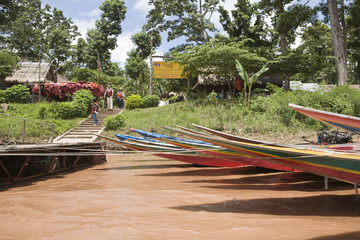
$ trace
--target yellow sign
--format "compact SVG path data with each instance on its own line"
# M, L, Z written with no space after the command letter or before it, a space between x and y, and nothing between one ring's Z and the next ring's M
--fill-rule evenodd
M155 79L177 79L186 78L186 74L182 74L183 68L179 67L178 63L170 62L153 62L153 74Z

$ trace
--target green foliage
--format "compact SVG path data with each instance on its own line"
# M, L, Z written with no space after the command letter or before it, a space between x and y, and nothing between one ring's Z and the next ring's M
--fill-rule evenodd
M93 100L93 96L90 90L83 89L78 91L73 94L73 102L54 102L47 104L41 105L38 111L38 117L42 119L48 118L59 119L70 119L78 117L87 117L91 111L91 107Z
M25 103L29 101L30 94L30 90L26 87L22 85L18 84L19 85L15 85L5 90L0 90L0 102L13 103Z
M73 94L73 100L72 104L74 105L75 111L74 115L78 117L85 117L90 113L91 109L91 104L92 106L94 96L92 94L90 90L87 90L83 89L78 91Z
M217 93L214 91L212 91L207 97L206 99L206 103L213 104L214 104L218 101L217 97Z
M4 50L0 50L0 80L4 79L11 74L14 69L16 66L17 60L17 56L14 55Z
M181 37L185 37L187 43L194 43L198 44L207 42L209 37L207 36L206 32L215 32L216 30L214 25L210 20L213 15L213 13L219 4L219 0L206 1L203 5L198 6L197 2L193 1L182 1L180 5L178 1L160 0L155 1L150 1L149 4L152 8L147 15L148 20L144 27L146 30L150 30L154 29L159 32L163 32L166 31L168 35L167 40L170 41Z
M243 80L244 82L244 90L243 88L244 94L248 96L248 100L247 103L250 104L250 102L252 86L259 77L261 75L270 69L265 66L264 66L256 73L251 77L250 78L247 72L238 60L235 60L236 67L239 74ZM248 89L248 92L245 91Z
M129 96L126 100L126 109L132 110L131 109L139 108L143 107L143 100L140 95L133 95Z
M160 46L161 42L161 37L157 32L153 33L155 32L149 34L143 31L139 33L136 33L130 37L132 41L136 46L136 50L135 48L136 55L140 56L142 59L146 59L150 54L153 48ZM151 42L151 37L152 39L152 45Z
M104 122L105 128L105 130L117 130L125 126L125 118L123 114L119 114L111 116L110 116L106 118Z
M168 99L169 103L174 103L178 101L179 97L177 96L173 96Z
M39 111L46 112L48 108L47 105L51 105L51 103L41 102L42 103L22 104L18 104L12 103L9 105L9 109L6 114L19 117L37 121L37 122L26 121L25 136L25 142L44 143L48 142L50 138L52 129L52 125L41 123L42 122L50 123L55 124L54 132L55 136L61 135L78 124L81 119L79 118L68 120L44 118L39 119ZM22 140L22 133L23 125L24 121L21 119L0 115L0 131L3 136L5 140ZM45 113L41 115L46 115Z
M1 28L4 37L4 41L3 45L9 49L13 49L19 56L31 60L39 59L39 50L43 53L40 57L45 58L49 55L54 60L53 64L56 69L67 59L71 56L71 46L72 42L75 38L79 34L76 27L71 20L66 18L61 10L54 8L52 9L48 4L42 5L40 0L36 0L32 1L16 1L9 12L17 11L13 13L13 19Z
M158 106L160 102L160 98L158 96L154 95L148 95L143 98L143 107L146 108L152 107L156 107Z
M94 70L97 69L97 61L99 55L102 68L105 73L112 67L110 62L111 56L111 50L115 49L117 45L116 40L118 35L122 34L122 29L121 22L125 19L126 9L127 11L124 1L120 0L105 0L99 8L102 12L101 11L100 19L95 21L95 28L88 30L86 37L87 44L86 47L86 54L87 58L85 60L86 67Z
M329 92L285 91L282 89L274 89L272 95L264 97L262 96L253 96L252 103L249 107L245 107L242 99L236 98L219 100L212 103L203 99L189 100L172 104L159 108L140 109L136 111L128 111L123 113L127 121L127 125L131 124L129 127L137 128L159 133L168 134L174 134L161 129L160 125L171 126L180 125L186 127L192 128L191 124L193 123L228 132L239 135L253 134L270 135L277 136L293 134L304 134L311 131L316 142L316 131L330 128L329 126L299 113L288 107L289 103L330 111L349 114L355 116L360 116L359 107L360 91L343 86L335 88Z

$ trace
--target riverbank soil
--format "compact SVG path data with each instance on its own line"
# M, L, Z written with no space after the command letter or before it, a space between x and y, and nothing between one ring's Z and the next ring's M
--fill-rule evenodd
M329 190L324 190L324 178L305 173L295 173L279 172L251 167L231 168L202 167L140 154L107 155L107 163L69 173L63 173L39 180L1 189L0 196L0 239L87 239L220 239L262 239L273 240L310 239L314 240L337 239L360 239L360 201L356 201L353 185L329 179Z

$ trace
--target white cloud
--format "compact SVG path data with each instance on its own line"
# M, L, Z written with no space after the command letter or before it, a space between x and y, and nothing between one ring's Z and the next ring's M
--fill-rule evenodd
M132 32L126 32L117 38L117 48L112 51L111 52L111 60L115 62L119 62L121 67L123 68L125 64L127 57L128 59L127 53L133 48L135 48L135 46L131 40L130 38L136 31Z
M145 16L146 16L149 11L150 11L152 7L147 3L150 1L146 0L137 0L133 7L133 10L142 12L144 17Z
M94 28L95 26L95 21L97 20L92 18L87 20L83 19L75 19L73 20L75 25L77 25L79 31L81 35L80 37L84 38L84 39L86 38L86 34L88 30Z
M80 11L80 14L83 16L91 17L95 17L100 16L101 12L102 11L98 8L94 8L96 9L91 10L93 11L87 12Z

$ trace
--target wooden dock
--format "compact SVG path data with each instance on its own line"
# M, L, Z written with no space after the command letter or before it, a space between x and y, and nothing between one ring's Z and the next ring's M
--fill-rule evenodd
M98 142L96 143L67 143L35 144L13 145L6 145L0 146L0 185L4 183L15 182L25 179L48 175L58 172L76 168L83 166L106 162L106 154L105 150L106 146Z

